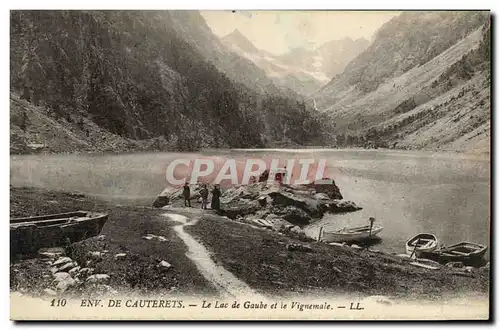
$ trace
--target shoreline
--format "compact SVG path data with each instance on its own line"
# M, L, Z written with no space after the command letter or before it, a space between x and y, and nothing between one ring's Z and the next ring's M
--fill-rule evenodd
M321 293L335 295L341 294L370 296L381 295L399 299L440 299L451 294L471 293L475 295L487 295L489 288L489 267L475 270L468 274L458 274L454 269L427 270L412 266L399 258L383 253L304 241L275 231L255 227L217 215L210 211L197 211L202 213L199 222L184 229L208 250L213 261L226 269L259 293L271 296L303 295ZM137 205L120 206L75 194L32 188L11 188L11 216L59 213L77 208L94 210L109 213L109 219L102 232L104 239L93 238L72 244L71 259L84 261L90 251L107 251L93 267L110 276L108 292L100 293L94 289L83 287L78 290L58 293L77 297L82 295L109 294L147 295L152 293L156 296L181 295L218 296L217 289L204 279L188 256L186 247L173 228L175 224L163 217L165 213L183 214L188 217L192 210L177 207L160 209ZM37 258L11 262L11 293L16 291L41 297L52 281L47 259ZM312 251L306 252L286 250L289 244L307 245ZM157 265L161 258L173 266L166 272L159 271ZM164 242L143 239L146 234L160 235L165 238ZM118 254L126 254L125 260L118 262L113 258ZM192 211L200 206L194 201Z

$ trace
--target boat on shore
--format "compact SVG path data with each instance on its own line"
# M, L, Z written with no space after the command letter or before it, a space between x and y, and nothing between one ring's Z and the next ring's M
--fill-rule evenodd
M375 237L379 233L383 230L383 227L379 225L375 225L370 229L370 224L365 226L356 227L348 228L343 228L338 230L330 231L322 231L320 235L320 240L326 242L358 242L367 240Z
M20 218L15 218L10 220L10 242L11 254L15 255L20 254L33 254L41 248L60 247L92 237L99 235L108 218L108 214L86 211L77 211L75 212Z
M415 255L417 258L421 252L432 252L438 248L438 240L436 236L432 234L428 233L420 233L410 238L406 243L406 253L410 255Z
M432 260L436 261L442 264L445 264L449 262L462 262L465 264L473 264L482 261L487 250L487 246L482 245L477 243L467 242L461 242L459 243L444 247L434 251L424 252L420 253L421 257Z

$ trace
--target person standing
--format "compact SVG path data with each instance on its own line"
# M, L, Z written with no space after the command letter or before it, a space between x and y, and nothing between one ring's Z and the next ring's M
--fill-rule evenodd
M207 209L207 201L209 192L208 191L207 186L205 183L200 191L200 195L202 199L201 206L202 209Z
M220 185L215 185L213 190L212 191L211 209L218 211L220 210L220 200L221 192L219 186Z
M188 182L186 182L183 188L184 206L188 206L191 207L190 198L190 188Z

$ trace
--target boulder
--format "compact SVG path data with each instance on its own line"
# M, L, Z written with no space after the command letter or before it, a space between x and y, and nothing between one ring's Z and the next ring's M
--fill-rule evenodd
M317 183L313 182L306 185L305 186L310 189L315 191L317 193L323 193L327 195L330 199L335 199L342 200L343 198L342 194L341 194L340 190L333 179L325 178L322 179L325 180L331 180L331 182L326 184L324 183Z
M80 266L75 266L77 267L74 267L68 271L69 275L71 275L73 277L77 276L77 275L79 272L81 268Z
M78 271L78 275L76 275L80 277L84 277L86 278L93 274L94 269L92 268L82 268Z
M107 284L110 280L110 276L107 274L95 274L90 276L86 279L87 284L88 283L97 284Z
M311 217L303 210L299 208L292 206L287 206L282 210L280 214L283 218L286 221L292 224L300 226L304 226L309 224L311 220Z
M239 216L244 217L247 215L253 214L260 210L261 208L258 202L254 200L239 199L227 204L225 203L221 203L220 214L234 220Z
M318 202L311 198L304 196L297 196L289 192L281 191L272 191L268 193L272 201L273 206L283 207L292 206L299 209L303 210L312 216L322 216L318 212Z
M339 200L333 200L327 201L321 200L323 201L319 201L318 208L319 208L319 212L323 213L327 212L336 213L352 212L363 209L359 206L358 205L351 201Z
M252 200L256 199L259 193L258 185L242 185L240 186L231 187L223 192L221 198L220 197L221 204L228 204L232 202L237 201L241 199L247 199Z
M157 197L153 203L152 206L156 208L160 208L165 206L169 204L170 202L170 200L168 196L157 196Z

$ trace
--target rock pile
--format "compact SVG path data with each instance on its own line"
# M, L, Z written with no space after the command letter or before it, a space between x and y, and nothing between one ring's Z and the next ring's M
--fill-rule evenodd
M68 293L85 291L89 290L94 293L111 294L115 294L118 292L109 285L111 277L108 274L96 273L94 268L88 267L85 265L79 265L77 261L68 256L64 256L64 250L55 252L41 250L39 254L41 258L47 259L47 265L52 275L47 275L52 277L49 287L43 290L43 294L51 296L55 296ZM85 263L90 265L101 260L106 253L102 251L89 251L85 257ZM115 255L115 260L121 260L126 257L126 253L120 253Z
M221 200L221 207L220 214L234 220L269 229L304 240L308 237L301 228L311 223L314 219L318 219L327 213L353 212L362 208L354 203L343 199L338 188L333 181L329 184L289 185L270 184L264 182L232 187L224 191Z

